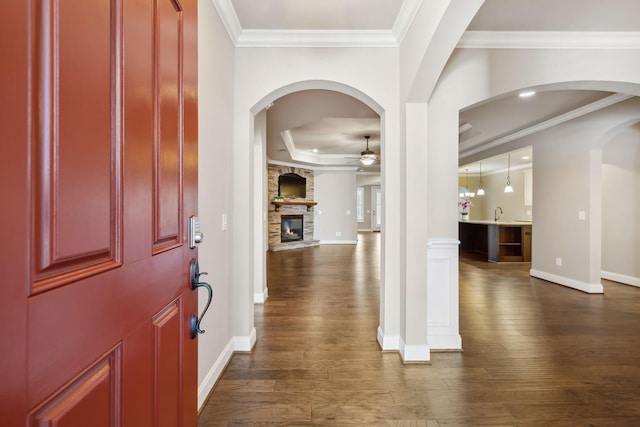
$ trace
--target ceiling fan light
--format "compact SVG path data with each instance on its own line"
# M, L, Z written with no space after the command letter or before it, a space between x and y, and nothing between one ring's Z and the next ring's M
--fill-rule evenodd
M370 150L368 145L370 136L369 135L365 135L366 143L366 149L363 151L361 153L360 161L363 165L368 166L372 165L377 159L377 156L374 151Z
M360 161L363 165L368 166L372 165L376 160L377 156L374 154L363 154L360 159Z

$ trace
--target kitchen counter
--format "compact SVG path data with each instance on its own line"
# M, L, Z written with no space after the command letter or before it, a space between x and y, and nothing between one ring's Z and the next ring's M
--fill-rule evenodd
M492 220L469 220L465 221L459 221L465 223L486 224L509 225L531 225L533 221L525 220L500 220L496 221Z
M486 255L489 262L531 262L531 242L532 222L521 220L507 221L475 220L459 221L460 250L465 251L472 251Z

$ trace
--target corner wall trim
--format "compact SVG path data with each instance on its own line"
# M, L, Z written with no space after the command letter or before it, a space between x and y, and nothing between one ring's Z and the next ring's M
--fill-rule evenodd
M344 245L357 244L357 240L321 240L319 245Z
M232 338L233 344L233 352L250 352L253 348L256 342L257 337L256 334L256 329L253 327L249 336L235 336Z
M264 304L268 298L268 288L264 287L263 292L258 293L254 293L254 304Z
M400 353L403 363L407 363L430 362L430 350L429 346L425 345L406 345L402 339L400 345L401 343Z
M530 275L537 278L581 291L587 293L603 293L603 287L601 283L587 283L549 273L540 270L532 269L530 271Z
M377 340L383 351L391 351L396 350L396 351L400 349L400 339L398 335L393 336L385 335L380 326L379 325L377 332Z
M605 271L601 271L601 276L603 279L612 281L624 284L633 286L640 287L640 278L638 277L629 276L611 272Z
M198 411L200 411L205 403L209 395L213 389L217 381L220 377L223 371L229 362L233 354L233 340L230 340L221 353L203 380L198 387Z
M462 339L459 334L457 335L428 335L428 344L432 351L436 350L441 351L462 351Z

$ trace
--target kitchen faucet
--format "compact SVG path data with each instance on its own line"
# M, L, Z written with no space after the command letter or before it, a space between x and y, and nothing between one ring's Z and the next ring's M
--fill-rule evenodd
M499 220L499 216L497 212L499 210L500 210L500 214L503 214L501 207L500 208L499 206L494 209L494 221L498 221Z

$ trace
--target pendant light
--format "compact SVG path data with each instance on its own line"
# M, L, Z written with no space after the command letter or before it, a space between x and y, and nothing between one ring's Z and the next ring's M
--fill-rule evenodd
M480 163L480 168L479 181L479 185L478 189L476 193L478 196L482 196L485 195L485 192L483 188L482 181L482 176L481 161Z
M361 152L361 156L360 161L363 165L368 166L372 165L377 159L377 156L374 151L370 150L368 145L370 136L368 135L364 136L365 140L366 138L366 148L365 150Z
M465 169L466 173L465 190L464 197L471 198L475 196L475 193L469 191L468 178L468 169Z
M511 185L510 180L510 153L508 156L508 165L507 180L507 184L505 187L504 192L507 193L511 193L514 191Z

